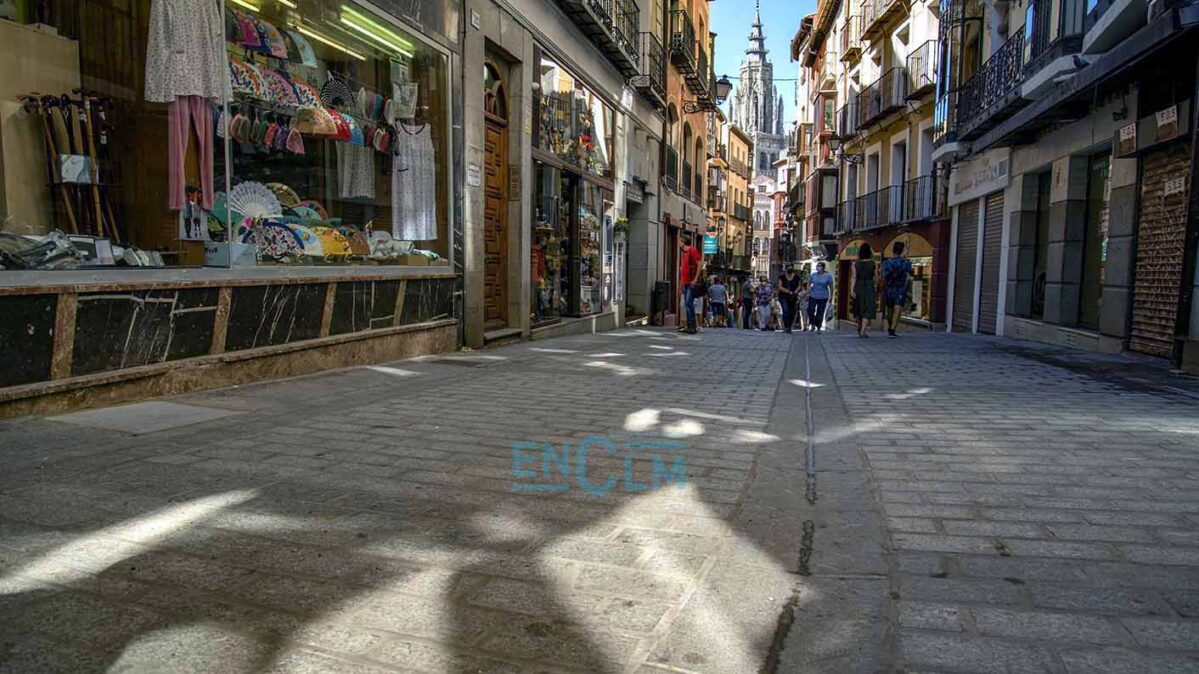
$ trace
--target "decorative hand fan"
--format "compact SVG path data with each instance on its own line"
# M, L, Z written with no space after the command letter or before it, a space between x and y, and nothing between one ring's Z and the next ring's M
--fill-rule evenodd
M247 232L243 239L243 243L253 243L261 256L274 259L283 259L303 252L303 246L297 234L282 223L258 221Z
M351 105L356 98L355 93L344 79L336 73L329 71L327 80L321 89L321 102L328 107L345 107Z
M371 251L370 244L363 232L350 225L341 225L335 229L350 242L351 254L364 256L369 255Z
M289 210L295 217L299 218L301 222L311 224L322 224L324 220L319 213L310 207L297 205Z
M299 106L299 101L296 92L289 79L278 71L263 68L261 72L266 83L270 100L279 106Z
M282 214L282 208L278 199L271 189L261 183L252 181L245 181L234 187L228 195L228 203L231 208L248 217L257 217L276 216Z
M318 213L321 219L324 220L328 218L328 214L326 210L317 200L303 200L297 205L309 208Z
M288 208L292 208L298 205L301 201L295 191L287 185L279 182L272 182L265 185L275 194L281 206Z
M313 230L319 239L324 252L325 256L347 256L353 253L348 240L334 229L327 227L314 227Z
M297 100L298 107L303 108L316 108L320 107L319 93L310 83L292 79L292 83Z
M286 43L283 36L278 28L270 22L257 17L256 22L259 33L264 37L264 52L274 57L282 59L286 59L288 55Z
M303 254L310 256L323 257L325 254L320 239L310 228L303 225L291 223L285 224L298 238L301 244Z

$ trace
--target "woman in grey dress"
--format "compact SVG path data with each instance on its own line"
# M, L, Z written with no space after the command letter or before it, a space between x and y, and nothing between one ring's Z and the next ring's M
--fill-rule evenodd
M853 311L858 323L858 333L860 337L867 337L867 321L875 319L877 308L878 271L872 250L868 243L863 243L859 249L858 260L853 263L850 282L851 293L850 297Z

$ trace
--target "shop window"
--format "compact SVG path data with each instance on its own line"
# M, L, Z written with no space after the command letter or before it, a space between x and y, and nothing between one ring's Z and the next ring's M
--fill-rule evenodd
M25 39L0 38L0 45L26 45L21 53L5 54L5 62L24 74L12 95L53 92L53 96L26 97L27 122L3 123L3 142L41 151L19 165L3 164L4 186L23 185L20 199L8 199L5 214L28 234L65 231L85 257L82 264L173 265L448 264L450 181L447 55L401 27L397 21L350 0L256 0L244 3L194 2L195 11L181 15L168 10L165 0L76 0L43 2L29 18L56 27L59 37L17 23L0 26ZM180 33L198 38L181 43Z
M538 108L538 121L537 147L554 155L569 166L594 175L612 178L615 118L613 109L564 68L549 58L542 56L539 63L540 76L535 88Z
M532 321L534 325L554 321L569 313L571 278L569 267L571 248L570 228L573 193L569 181L563 182L561 172L553 167L540 162L534 162L535 191L531 232L531 293Z
M1051 173L1047 171L1038 175L1036 229L1033 270L1031 312L1033 318L1042 319L1044 314L1047 274L1047 263L1049 239L1050 198L1051 190Z
M882 252L884 259L892 257L894 242L903 241L905 245L904 253L912 265L913 270L908 302L903 309L903 316L922 321L931 321L933 262L933 248L925 238L917 234L907 233L898 236L886 245Z
M1110 156L1106 153L1091 157L1089 162L1086 213L1086 225L1083 244L1082 276L1080 285L1079 326L1097 331L1099 326L1099 309L1103 286L1107 246Z

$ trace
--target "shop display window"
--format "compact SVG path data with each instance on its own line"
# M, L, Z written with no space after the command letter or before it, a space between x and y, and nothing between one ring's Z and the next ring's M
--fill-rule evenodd
M578 236L577 267L579 294L578 312L583 316L610 309L611 299L610 291L612 278L612 236L611 232L614 215L613 198L611 192L595 184L584 182L582 186L582 197L578 209Z
M569 303L571 278L568 266L571 255L569 224L572 205L563 199L572 195L571 185L568 180L564 186L561 171L540 162L534 162L534 176L536 181L531 230L531 303L533 324L550 322L570 313Z
M47 269L86 266L449 265L450 212L449 65L447 54L389 17L353 0L187 0L188 13L167 0L19 0L18 22L0 21L0 52L20 75L0 83L0 98L22 109L0 121L2 144L0 218L4 218L0 263L5 268Z
M931 321L931 298L933 266L933 250L931 244L921 236L909 233L898 236L885 246L883 253L883 260L892 257L892 247L896 241L903 241L905 245L905 254L912 266L912 273L910 291L908 301L903 310L903 316L923 321Z
M553 154L568 166L595 175L611 178L613 164L614 110L556 62L543 56L540 60L540 76L535 88L538 110L537 114L536 147Z

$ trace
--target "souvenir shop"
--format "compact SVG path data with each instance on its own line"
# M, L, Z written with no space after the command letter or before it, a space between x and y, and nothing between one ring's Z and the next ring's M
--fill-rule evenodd
M457 55L455 30L430 33L359 0L7 0L0 15L0 55L17 75L0 84L0 306L36 328L28 336L0 334L0 343L11 344L0 365L0 408L11 398L4 388L76 379L142 366L161 366L301 343L317 346L410 333L413 327L456 322L454 174L459 165L451 102ZM455 14L443 2L416 0L410 17L417 26L453 26ZM406 336L358 349L356 357L367 360L416 348ZM312 370L339 364L328 355L320 363L294 355L277 372ZM419 349L454 348L457 329L443 329ZM227 383L219 377L181 385L198 389Z
M615 121L613 107L553 59L547 52L538 50L538 78L533 82L534 118L533 138L534 180L531 226L531 321L534 327L570 317L588 316L611 310L613 296L615 207L613 178Z

